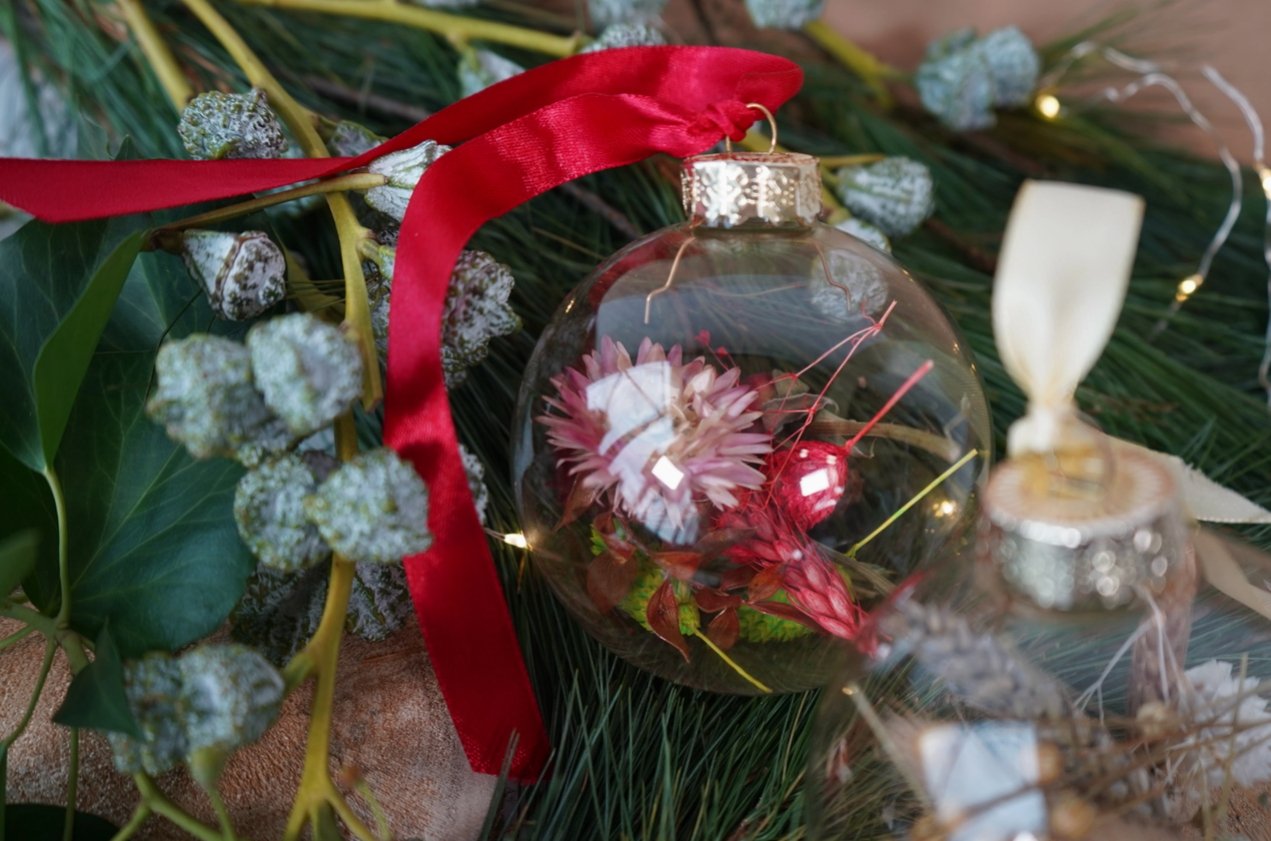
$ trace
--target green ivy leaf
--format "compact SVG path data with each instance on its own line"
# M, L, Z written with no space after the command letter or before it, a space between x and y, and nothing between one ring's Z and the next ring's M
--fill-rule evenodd
M65 807L43 804L11 804L5 814L4 832L0 832L0 841L6 837L23 841L59 841L62 837L66 811ZM77 810L71 841L111 841L120 829L103 818Z
M57 226L32 221L12 236L0 242L0 263L6 270L0 277L0 322L13 325L0 342L0 389L6 396L0 403L0 440L23 464L40 473L53 462L75 399L116 300L145 237L145 232L135 232L116 244L108 225L99 221Z
M104 627L96 639L93 662L76 674L61 705L53 716L53 722L66 726L121 732L140 739L141 735L126 696L122 661L108 628Z
M67 502L72 593L70 623L75 630L94 638L109 619L116 644L126 658L156 649L175 650L212 632L223 622L240 596L254 561L238 538L232 515L232 498L242 468L226 460L195 461L144 415L144 404L152 383L154 356L162 339L212 327L215 321L205 299L174 256L145 253L135 264L83 381L55 462ZM47 614L57 610L59 590L56 561L44 549L56 545L56 528L46 513L48 492L31 485L20 514L0 508L0 535L35 524L41 528L40 560L23 586L34 603ZM0 481L6 481L18 466L0 451ZM23 471L41 485L40 476Z
M0 540L0 602L30 574L35 563L40 533L34 529L26 529Z

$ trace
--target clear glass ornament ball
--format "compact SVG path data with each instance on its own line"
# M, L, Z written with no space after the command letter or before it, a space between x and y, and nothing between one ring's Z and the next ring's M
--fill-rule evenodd
M565 300L544 332L528 364L520 395L514 443L514 483L524 533L537 569L586 630L627 661L681 684L722 692L797 691L825 684L842 643L855 641L866 615L903 577L940 558L968 529L970 508L987 461L992 433L982 387L963 340L927 292L889 256L813 218L820 207L815 160L801 156L728 155L689 160L686 166L686 200L692 219L636 241L607 260Z

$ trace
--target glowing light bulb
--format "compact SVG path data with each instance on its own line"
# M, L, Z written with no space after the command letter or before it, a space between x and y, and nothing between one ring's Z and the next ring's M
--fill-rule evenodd
M1263 191L1268 198L1271 198L1271 167L1262 164L1258 169L1258 173Z
M1059 99L1052 94L1047 93L1038 95L1034 102L1034 106L1038 113L1045 118L1052 120L1057 118L1062 113L1062 105Z
M1199 274L1193 274L1182 280L1178 286L1175 297L1177 302L1182 303L1186 301L1203 285L1205 278Z
M520 549L524 549L528 548L528 541L523 533L518 532L514 533L507 533L502 536L502 540L507 544Z

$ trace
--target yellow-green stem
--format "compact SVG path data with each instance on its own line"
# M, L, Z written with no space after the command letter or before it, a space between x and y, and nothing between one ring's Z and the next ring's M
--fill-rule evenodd
M51 638L46 643L45 651L34 689L23 716L12 733L4 739L2 743L6 748L18 740L29 725L46 683L57 647L56 641Z
M14 633L0 640L0 652L19 643L37 630L32 626L26 625Z
M337 193L327 193L325 197L336 228L345 276L345 325L362 350L364 374L363 403L369 408L382 398L378 358L371 323L369 301L358 251L358 233L360 226L346 197ZM314 127L310 114L292 98L236 31L207 0L182 0L209 30L247 77L253 86L264 91L271 105L290 130L305 154L310 158L329 157L328 151Z
M367 172L359 172L335 177L302 185L182 219L161 227L151 242L162 242L165 232L182 230L215 224L262 210L271 206L314 195L348 191L361 191L385 184L388 179L384 176Z
M374 20L404 25L435 33L459 43L477 40L521 48L556 57L573 55L585 41L580 35L560 36L508 24L456 15L389 0L239 0L245 4Z
M136 833L152 813L150 808L144 800L138 804L128 822L112 837L111 841L126 841Z
M874 94L881 106L889 108L892 103L892 97L886 86L886 79L901 77L900 73L851 41L821 19L805 25L804 31L814 42L846 68L862 79Z
M136 40L137 44L175 109L181 111L192 97L194 93L179 64L146 11L141 0L117 0L117 4Z
M77 802L80 748L80 732L78 728L70 728L69 735L70 743L66 800L66 809L63 830L62 841L73 841L74 833L74 824Z
M979 455L979 451L974 449L964 454L961 458L933 480L893 513L871 533L851 547L846 554L850 558L855 558L860 549L866 545L888 528L915 505L975 457Z
M61 484L52 466L45 466L43 473L54 500L58 531L58 560L60 592L60 605L56 620L57 626L61 628L68 627L71 603L71 588L69 562L68 524L65 500Z
M225 841L219 831L205 825L190 815L170 800L147 774L137 773L133 778L144 802L154 813L168 820L182 830L200 841Z
M717 656L740 676L763 693L770 694L773 690L750 674L733 660L706 635L698 630L694 629L691 634L697 637Z

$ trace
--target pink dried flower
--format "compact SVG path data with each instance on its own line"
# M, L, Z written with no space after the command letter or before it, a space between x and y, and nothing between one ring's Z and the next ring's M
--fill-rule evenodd
M679 344L666 349L646 338L640 345L634 363L623 345L605 336L598 350L583 356L581 369L569 368L551 380L558 394L545 400L552 411L538 418L548 429L548 438L582 490L597 497L612 490L616 509L641 522L665 540L681 543L695 541L701 526L698 505L705 501L722 510L738 505L737 490L760 488L765 477L756 467L772 449L771 436L759 427L758 391L740 383L740 369L733 367L720 372L700 356L685 364Z

